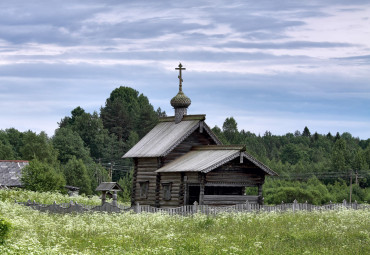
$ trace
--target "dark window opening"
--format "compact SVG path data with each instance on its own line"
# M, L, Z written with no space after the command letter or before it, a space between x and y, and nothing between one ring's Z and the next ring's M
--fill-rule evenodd
M139 182L140 186L140 198L145 198L146 200L148 193L149 181L144 181L146 182Z
M205 189L205 195L244 195L244 188L242 187L232 187L214 186L206 186Z
M171 200L171 191L172 183L164 183L162 184L163 188L163 192L164 200Z

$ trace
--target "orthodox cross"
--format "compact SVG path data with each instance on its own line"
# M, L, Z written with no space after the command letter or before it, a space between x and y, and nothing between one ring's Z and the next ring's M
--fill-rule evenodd
M182 91L182 81L183 83L182 74L182 70L186 70L186 68L183 68L181 63L180 62L178 68L174 68L177 70L179 70L179 74L178 79L179 77L179 91Z

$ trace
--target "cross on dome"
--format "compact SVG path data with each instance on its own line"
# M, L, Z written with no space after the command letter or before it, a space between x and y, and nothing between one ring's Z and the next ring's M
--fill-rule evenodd
M182 81L183 83L182 74L182 70L186 70L186 68L183 68L181 63L180 62L178 68L175 68L175 70L179 70L179 77L178 75L179 81L179 91L182 91Z
M187 114L187 108L190 106L191 102L190 98L185 95L182 90L182 81L183 83L182 74L182 70L186 70L186 68L183 68L182 64L180 63L176 69L175 67L175 70L179 70L179 76L178 74L179 82L179 91L176 96L172 98L170 102L172 107L174 107L175 111L175 123L179 123L183 117L183 116Z

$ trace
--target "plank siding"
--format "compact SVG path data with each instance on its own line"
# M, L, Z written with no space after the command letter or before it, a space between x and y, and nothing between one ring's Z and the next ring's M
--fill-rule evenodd
M200 179L199 181L199 173L197 172L186 172L185 175L187 178L187 183L199 183Z
M237 158L225 164L206 174L206 181L207 185L211 185L211 183L216 183L235 184L239 183L242 184L246 184L246 186L256 186L260 185L264 183L265 176L263 171L255 166L251 163L244 160L244 163L240 163L239 158Z
M251 203L258 203L258 196L237 195L236 195L204 195L204 205L221 206L230 205L241 204L245 203L247 201Z
M166 156L164 158L164 165L165 165L183 155L190 151L193 146L208 145L214 145L216 144L213 140L206 132L200 133L199 129L197 129Z

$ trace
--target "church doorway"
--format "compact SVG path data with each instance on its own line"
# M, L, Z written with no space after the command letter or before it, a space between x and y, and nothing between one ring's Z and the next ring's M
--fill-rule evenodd
M188 199L187 204L189 205L193 205L196 200L199 205L200 186L198 185L189 185L188 188Z

